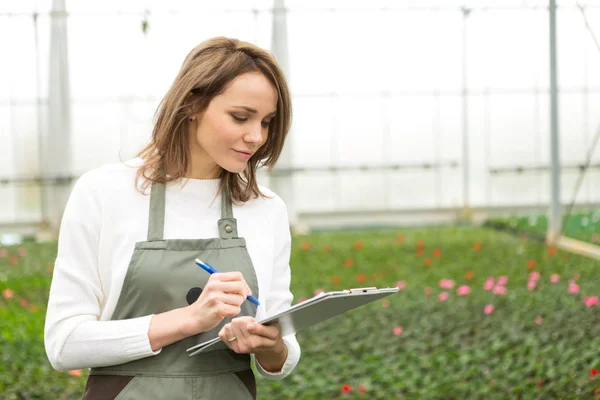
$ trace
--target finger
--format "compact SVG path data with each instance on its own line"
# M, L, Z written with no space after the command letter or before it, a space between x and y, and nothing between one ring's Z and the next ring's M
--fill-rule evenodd
M228 304L222 303L221 304L217 306L217 311L219 315L223 318L228 317L234 317L239 314L241 310L240 306L236 306Z
M254 322L257 320L256 319L250 316L241 316L232 319L231 322L232 325L237 324L242 324L246 325L252 322Z
M253 294L251 289L245 280L242 273L238 271L234 271L232 272L220 273L216 273L212 274L208 281L213 280L224 282L232 282L239 281L243 283L248 291L248 295Z
M271 340L277 340L280 336L280 330L279 325L275 324L267 326L254 322L248 324L247 328L249 332L255 335L261 336Z
M237 282L233 281L229 282L224 282L216 281L216 282L208 284L205 289L209 291L219 291L232 294L237 294L245 298L248 294L247 286L241 282Z
M247 331L244 324L236 324L232 323L231 326L232 334L237 338L236 342L238 342L238 346L240 353L249 353L253 350L253 345L251 341L251 335Z
M244 302L245 298L239 294L219 293L215 295L214 299L228 305L230 305L238 307Z
M229 348L239 354L239 341L240 339L236 337L233 331L231 324L227 324L220 330L219 336L221 339ZM237 340L229 341L235 337Z
M242 273L238 271L234 271L232 272L215 273L210 276L209 280L217 280L223 282L239 281L243 281L244 279Z

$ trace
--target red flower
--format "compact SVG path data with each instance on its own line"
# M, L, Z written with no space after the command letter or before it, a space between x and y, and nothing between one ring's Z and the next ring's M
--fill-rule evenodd
M404 235L400 234L398 234L396 240L399 243L404 243L405 239Z
M357 276L357 282L360 283L364 282L366 279L366 275L362 273Z
M341 388L341 392L345 393L349 393L352 392L353 389L352 386L348 385L343 385Z
M301 245L301 249L305 251L307 251L311 249L312 248L312 244L310 242L306 241L304 241Z
M354 260L351 258L347 258L344 263L345 266L348 267L352 267L354 264Z
M358 240L354 243L353 247L357 250L359 250L363 248L364 247L364 243L360 240Z
M437 249L437 248L433 250L433 257L438 258L440 258L442 253L441 249Z
M428 267L431 266L432 262L433 261L429 258L426 258L424 261L424 265Z
M591 376L597 376L598 374L598 370L596 368L592 368L589 373L590 373Z
M340 284L341 280L340 277L336 276L333 276L331 279L332 284L336 285Z
M364 385L360 385L358 388L359 392L364 393L367 391L366 387Z
M531 270L532 269L534 269L536 264L534 260L529 260L527 263L527 268Z
M481 250L482 246L483 245L479 242L476 242L473 246L473 250L477 252Z
M541 379L537 381L537 386L540 387L543 385L543 379L542 381Z

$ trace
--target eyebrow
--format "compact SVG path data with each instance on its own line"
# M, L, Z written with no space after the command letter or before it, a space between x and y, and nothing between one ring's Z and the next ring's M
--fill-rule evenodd
M244 109L245 110L251 113L256 114L258 111L252 108L245 106L239 106L237 105L232 107ZM269 116L274 116L276 113L276 111L275 111L271 113L267 115Z

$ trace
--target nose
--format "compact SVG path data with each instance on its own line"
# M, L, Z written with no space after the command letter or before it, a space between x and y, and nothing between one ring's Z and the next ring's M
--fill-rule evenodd
M244 137L244 141L255 146L260 146L264 140L264 136L267 130L263 127L260 122L257 124L252 124L249 130Z

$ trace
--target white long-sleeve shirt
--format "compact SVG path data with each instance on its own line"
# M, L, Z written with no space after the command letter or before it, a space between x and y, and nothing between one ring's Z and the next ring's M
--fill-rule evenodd
M83 174L75 184L65 209L59 233L58 247L45 322L45 347L50 362L55 369L62 370L110 366L156 355L160 350L153 352L149 343L148 330L152 315L131 319L111 321L136 242L147 240L150 196L140 193L135 186L136 167L142 163L139 158L126 163L106 165ZM232 205L239 236L244 237L258 280L260 305L257 309L257 321L290 307L293 297L289 287L291 278L289 263L291 239L286 206L282 199L266 188L260 186L261 192L269 197L250 200L242 205ZM216 196L219 179L201 180L186 179L184 183L168 183L166 190L164 239L191 239L219 237L217 222L221 215L221 195ZM281 372L270 373L256 363L257 370L264 376L271 379L280 379L288 375L298 363L301 352L295 335L283 337L289 353Z

